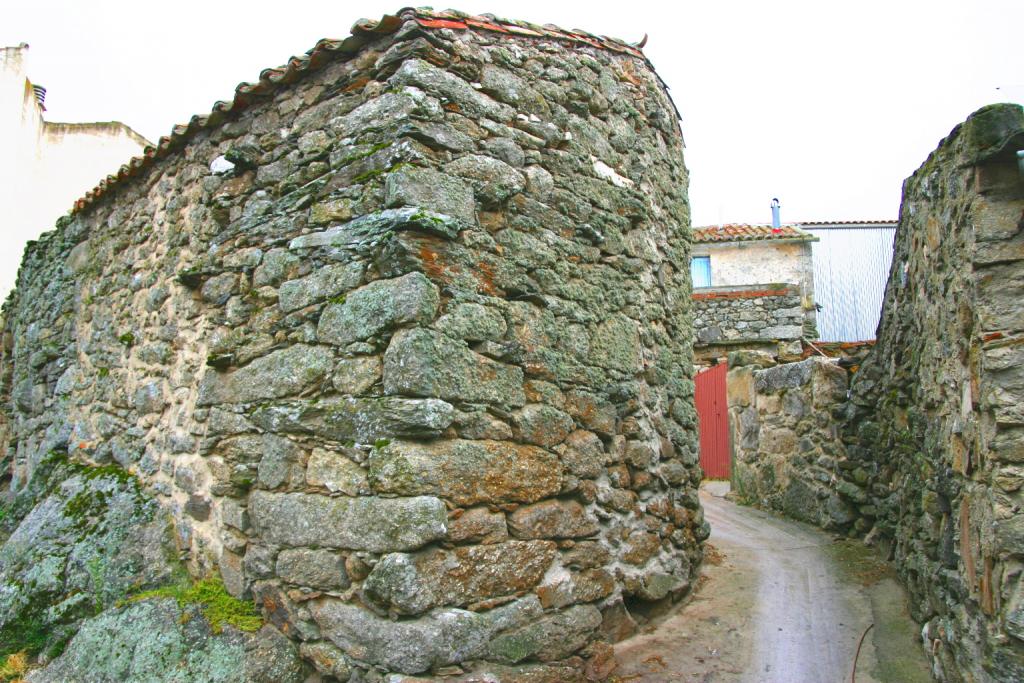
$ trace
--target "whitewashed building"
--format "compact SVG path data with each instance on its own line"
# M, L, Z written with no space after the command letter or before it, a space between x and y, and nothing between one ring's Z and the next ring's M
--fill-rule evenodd
M45 88L31 82L28 76L27 61L29 46L23 43L17 46L0 48L0 229L5 247L0 253L0 302L13 286L25 243L53 228L56 220L71 208L74 201L93 188L99 181L142 152L149 142L125 124L117 122L63 123L45 121Z

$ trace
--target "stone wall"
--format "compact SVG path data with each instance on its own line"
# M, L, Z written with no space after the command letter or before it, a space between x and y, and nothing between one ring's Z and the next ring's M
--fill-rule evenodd
M949 681L1024 681L1024 469L1024 199L1024 182L1016 153L1024 147L1024 114L1019 106L999 105L980 109L950 134L905 184L894 257L877 344L853 382L845 432L849 461L841 471L868 473L866 481L850 481L876 514L861 519L861 527L873 526L870 537L887 547L910 591L914 615L921 622L938 678Z
M793 285L768 285L700 288L692 293L696 353L699 358L716 358L726 355L730 348L760 349L770 351L775 355L796 356L801 353L801 337L816 338L813 313L804 310L799 289Z
M233 595L255 600L270 623L298 643L304 659L329 681L359 670L430 675L484 669L537 680L577 680L587 659L600 671L608 646L635 628L629 609L686 595L701 563L700 543L709 533L695 494L699 477L691 359L689 305L687 178L674 108L646 61L629 51L488 31L426 28L435 19L411 12L345 43L319 46L315 57L244 91L247 105L193 123L168 143L163 157L106 191L27 250L17 289L4 308L3 439L11 492L25 491L50 453L129 471L171 516L178 551L194 575L219 574Z
M741 499L876 544L893 561L910 594L913 616L923 625L922 634L937 680L968 683L1024 681L1024 363L1024 175L1016 152L1024 147L1024 111L1017 105L997 105L979 110L951 133L906 184L879 337L857 369L858 356L842 361L854 372L847 400L844 370L821 358L772 367L774 360L758 353L733 353L728 378L733 451L733 483Z
M764 354L739 353L731 354L727 382L732 463L732 489L742 502L754 504L830 530L845 530L857 513L839 493L846 485L833 474L845 452L840 436L841 404L846 400L847 374L835 361L816 356L800 362L773 366Z

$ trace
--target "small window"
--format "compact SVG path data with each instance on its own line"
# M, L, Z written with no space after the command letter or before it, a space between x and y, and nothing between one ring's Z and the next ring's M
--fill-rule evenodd
M695 288L711 286L711 269L709 256L695 256L691 258L691 272L693 287Z

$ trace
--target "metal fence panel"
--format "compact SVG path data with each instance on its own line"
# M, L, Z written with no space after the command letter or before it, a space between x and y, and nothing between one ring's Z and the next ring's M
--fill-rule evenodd
M822 307L816 316L821 341L863 341L875 338L893 255L893 243L896 229L893 225L880 227L851 227L805 228L820 239L812 245L815 302Z

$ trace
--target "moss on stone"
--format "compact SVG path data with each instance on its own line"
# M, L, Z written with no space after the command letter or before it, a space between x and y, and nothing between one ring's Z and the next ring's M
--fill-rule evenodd
M338 168L346 166L354 162L367 157L379 151L391 146L392 142L381 142L371 146L369 149L359 151L349 155L340 160L336 165Z
M241 631L253 632L262 627L263 620L252 603L246 602L233 597L226 590L221 579L216 577L211 577L191 584L180 583L141 593L131 598L132 602L155 598L174 598L180 607L198 606L209 623L214 633L221 633L225 623Z
M56 656L66 645L69 635L59 636L54 640L54 625L46 620L46 612L56 601L56 596L49 592L40 592L33 595L28 605L0 627L0 657L6 657L18 653L25 653L32 657L43 654L49 657Z
M351 180L355 184L361 184L387 173L388 171L384 169L373 169L357 175Z

